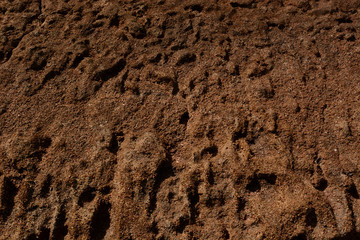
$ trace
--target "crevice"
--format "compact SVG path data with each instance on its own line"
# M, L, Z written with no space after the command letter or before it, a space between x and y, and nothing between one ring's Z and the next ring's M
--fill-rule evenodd
M214 173L212 169L211 165L210 165L208 170L207 173L206 177L207 181L210 185L214 185L215 181Z
M271 72L273 68L274 67L268 66L269 65L264 63L262 64L251 73L249 74L249 78L254 78L252 77L258 78L267 74ZM269 94L272 98L273 93L274 95L273 91L268 91L270 92L265 94Z
M32 151L28 156L30 158L34 158L40 161L42 160L42 156L46 153L46 149L49 148L52 142L51 138L45 137L34 137L31 142L30 145L31 145L30 147Z
M347 193L351 196L356 199L359 199L359 194L356 187L354 183L353 183L346 188L346 193Z
M256 192L261 190L261 183L266 183L271 185L275 185L276 183L277 177L274 173L268 174L259 173L261 174L256 174L252 177L248 180L250 180L248 184L246 185L246 189L251 192Z
M360 233L355 231L356 230L354 230L350 232L341 236L337 236L329 240L356 240L360 239Z
M189 114L190 113L186 112L182 114L179 121L180 124L187 126L187 125L189 118Z
M38 239L35 233L31 234L25 239L28 240L37 240Z
M37 17L41 15L42 13L42 0L38 0L39 8L39 13Z
M236 204L237 209L236 209L238 214L240 214L245 208L246 204L246 200L242 197L238 197L237 200L237 206Z
M31 158L37 159L39 161L43 160L42 159L42 157L46 152L47 151L39 150L41 151L36 151L30 154L28 157Z
M119 60L114 64L110 67L103 70L101 70L95 73L94 80L104 82L116 76L125 68L126 64L126 60L122 58L122 59Z
M306 234L305 233L301 233L291 238L290 240L307 240Z
M172 91L172 95L176 95L179 91L179 86L177 81L175 79L172 83L172 87L173 87Z
M40 240L48 240L50 236L50 229L48 228L42 228L39 235L37 239Z
M208 147L202 150L201 153L201 157L202 157L206 155L210 155L211 157L215 157L218 153L218 147L214 145L209 147Z
M63 68L59 70L55 69L53 69L47 72L42 79L42 80L39 86L36 87L30 94L30 96L32 96L34 95L42 89L43 89L46 83L57 76L61 74L61 73L64 68Z
M339 24L344 23L352 23L353 22L350 17L351 16L344 16L342 17L336 19L336 20Z
M47 63L50 54L49 52L39 51L34 53L35 55L35 60L34 58L31 64L29 68L35 71L39 71L44 69Z
M86 203L91 202L95 197L96 196L96 192L95 188L89 187L85 189L80 195L78 201L78 205L81 207L83 207L85 202Z
M258 178L261 179L265 180L268 183L272 185L274 185L276 183L277 177L276 175L272 173L273 174L259 174Z
M327 187L328 185L328 181L324 178L322 178L314 185L315 189L316 189L320 191L324 191Z
M47 175L47 176L45 180L42 184L40 192L40 197L43 198L47 197L49 193L51 184L52 184L52 177L51 175Z
M176 222L175 227L175 231L178 233L183 233L186 227L187 226L191 223L190 222L189 216L185 215L186 216L181 216Z
M198 186L197 184L192 188L190 189L187 195L188 199L190 203L190 224L195 224L197 216L199 215L198 207L199 199Z
M110 214L111 204L107 202L103 201L98 205L92 217L90 225L90 239L93 240L100 240L104 239L105 236L107 231L110 226Z
M51 138L47 137L42 137L44 138L39 137L35 137L32 141L31 143L32 147L32 148L37 149L45 149L49 147L50 147L50 146L52 142Z
M274 97L275 93L276 92L272 89L266 88L262 88L260 89L259 90L259 97L261 97L266 99L270 99Z
M149 204L147 210L147 212L150 216L156 208L157 206L157 194L159 190L162 183L163 182L167 179L174 175L174 173L172 163L172 159L169 152L167 155L166 159L162 162L161 162L156 171L155 180L154 186L149 194L150 200L149 199Z
M119 149L121 142L125 141L124 140L124 136L123 132L119 132L117 133L113 133L111 139L109 143L109 146L107 147L110 152L116 155Z
M43 86L50 80L54 78L59 75L60 75L61 71L55 70L51 70L47 73L46 73L43 79L42 86Z
M230 239L230 235L227 229L224 228L222 231L222 239L226 239L224 240L229 239Z
M54 240L63 240L68 233L68 228L65 224L67 218L66 217L66 213L63 206L60 209L60 211L56 217L56 218L52 235L51 239Z
M314 228L317 226L318 220L317 215L314 208L311 208L307 210L305 218L305 223L306 225L311 227Z
M235 142L240 139L243 138L245 138L247 135L249 122L248 121L244 121L243 125L241 126L240 127L238 130L233 133L232 137L232 141Z
M246 190L250 190L248 191L253 192L260 191L261 190L261 186L259 181L257 177L255 175L255 178L254 176L246 186Z
M195 87L194 80L190 80L189 82L189 86L188 86L190 91L192 91Z
M190 215L189 218L189 224L195 224L196 222L196 220L199 214L199 211L198 206L200 198L199 193L199 184L198 177L196 173L193 174L196 174L192 176L192 182L191 186L187 189L187 197L189 204Z
M89 50L87 45L89 43L85 42L87 43L85 46L87 47L81 52L77 53L70 67L72 68L76 68L84 59L84 58L89 56Z
M15 185L11 180L10 178L4 178L2 189L1 202L2 207L0 210L0 214L5 222L7 219L11 214L13 210L13 208L15 204L14 199L18 191L17 187Z
M192 4L194 5L189 5L184 8L184 10L188 10L190 9L192 11L196 11L200 13L203 9L203 7L199 4Z
M25 192L25 196L26 196L24 200L22 201L24 208L27 208L29 205L31 203L34 191L34 189L31 185L27 185Z
M151 232L156 236L158 234L159 230L157 224L157 222L153 221L150 228L150 232Z
M116 87L117 90L118 88L120 93L125 93L125 81L127 80L128 76L128 71L126 71L116 83L115 87Z
M11 57L13 53L13 52L18 46L23 38L26 34L25 34L20 37L12 40L11 44L11 48L5 55L5 62L9 60Z
M160 53L155 56L149 59L149 62L155 64L159 63L162 57L162 54Z
M112 27L112 26L119 27L120 19L118 14L115 14L110 20L109 26Z
M233 8L238 8L236 7L243 8L253 8L253 6L254 2L252 1L246 1L243 3L235 1L231 1L230 4Z
M99 189L99 190L101 194L106 195L107 195L111 192L112 188L109 186L105 186Z
M196 60L196 55L192 53L186 53L182 55L178 60L176 65L179 66L180 66L187 63L195 62Z
M50 236L50 229L46 228L43 227L40 232L39 235L37 235L34 233L30 235L25 239L29 240L48 240Z

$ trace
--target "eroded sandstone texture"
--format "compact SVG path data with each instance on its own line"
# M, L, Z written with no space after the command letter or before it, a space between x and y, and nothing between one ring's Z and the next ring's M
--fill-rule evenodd
M360 184L360 44L360 1L353 0L127 0L52 1L48 0L1 0L0 8L0 239L7 239L225 239L262 239L323 240L360 239L360 199L358 191Z

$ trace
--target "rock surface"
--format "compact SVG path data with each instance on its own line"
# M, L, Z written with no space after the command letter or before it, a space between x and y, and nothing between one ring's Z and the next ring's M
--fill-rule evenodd
M359 1L321 0L201 0L132 0L118 1L96 0L85 1L3 0L0 6L0 239L252 239L331 240L360 239L360 199L358 191L360 184L360 78L360 22Z

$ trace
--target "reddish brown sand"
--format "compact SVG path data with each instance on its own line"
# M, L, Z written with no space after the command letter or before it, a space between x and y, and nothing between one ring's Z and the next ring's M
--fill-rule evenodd
M0 239L122 239L126 240L167 239L247 239L335 240L360 239L360 144L360 1L354 0L136 0L131 1L101 0L76 1L28 0L0 0Z

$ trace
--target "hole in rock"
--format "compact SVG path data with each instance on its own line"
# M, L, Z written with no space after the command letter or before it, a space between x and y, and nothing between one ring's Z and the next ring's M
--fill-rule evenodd
M110 223L111 219L110 218L110 214L111 204L106 202L101 202L95 211L92 217L90 227L90 239L95 240L100 240L104 239L105 236L108 228L110 227Z
M218 147L214 145L215 146L211 146L206 148L202 150L201 155L203 156L208 154L209 155L212 157L215 157L218 153Z
M259 174L259 179L263 179L268 183L272 185L274 185L276 182L277 177L276 175L272 173L273 174Z
M84 206L84 203L90 202L94 199L96 195L95 192L96 192L94 188L90 187L86 189L81 193L81 194L78 201L78 205L82 207Z
M40 197L44 198L45 197L49 194L51 183L52 185L52 177L49 175L48 174L45 180L42 184L41 190L40 193Z
M1 201L3 204L3 209L0 213L5 221L11 214L13 210L14 204L14 199L18 191L18 190L14 184L9 178L5 178L4 181L3 185L3 189L1 197Z
M250 182L246 185L246 189L250 191L250 192L254 192L259 191L261 190L261 186L259 181L257 177L253 177L255 178L252 178Z
M321 178L318 183L314 186L317 190L322 191L323 191L327 188L328 184L327 180L323 178Z
M307 240L307 238L305 234L304 233L300 233L300 234L290 239L293 240Z
M314 208L309 208L311 209L308 209L306 213L305 224L308 226L310 226L314 228L317 224L318 222L317 215Z
M184 125L186 126L188 122L189 118L189 114L190 113L186 112L182 114L180 118L179 123Z
M346 192L356 199L359 199L359 194L356 187L354 183L352 183L346 190Z
M52 239L57 240L63 240L67 234L68 232L68 228L69 227L65 226L66 218L66 214L63 208L64 207L62 207L58 215L57 215L55 223L54 228L52 235Z

